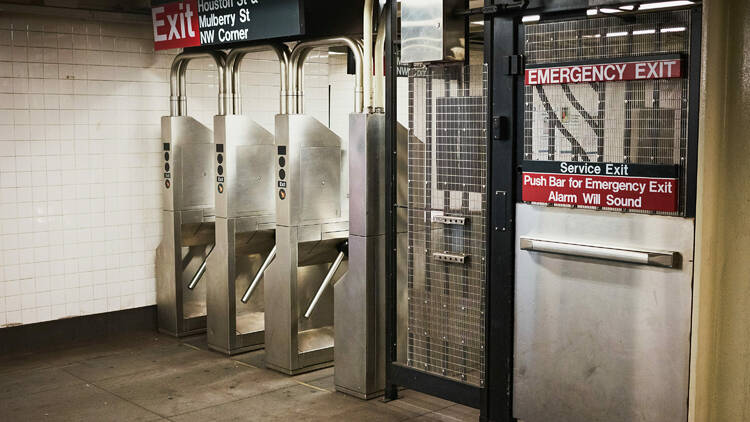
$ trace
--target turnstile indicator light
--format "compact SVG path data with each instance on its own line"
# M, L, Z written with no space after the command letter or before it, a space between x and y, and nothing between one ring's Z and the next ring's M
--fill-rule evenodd
M218 193L221 194L222 194L224 190L223 185L224 184L219 184L218 187Z
M281 200L284 200L286 197L286 193L284 189L281 189L279 192L279 196Z
M219 175L223 175L224 171L223 166L219 165L217 169L217 171Z
M217 156L217 162L220 164L222 164L224 160L223 156L220 152Z
M285 157L281 156L280 158L279 156L279 165L280 167L284 167L286 163Z
M168 143L163 143L163 150L166 151L170 151L170 144Z
M287 186L287 182L285 181L278 181L278 187L281 188L286 188Z
M171 186L171 184L170 180L166 180L165 183L166 190L167 188L168 190Z
M170 165L167 161L167 163L165 163L165 172L169 172L170 170Z
M278 146L277 149L278 155L286 155L286 146L282 145L283 146Z
M280 169L282 170L279 170L279 178L282 180L284 180L286 176L286 173L284 169Z
M224 144L216 144L216 152L219 153L223 153L224 151Z
M165 152L164 155L164 157L165 161L169 161L170 157L169 152Z

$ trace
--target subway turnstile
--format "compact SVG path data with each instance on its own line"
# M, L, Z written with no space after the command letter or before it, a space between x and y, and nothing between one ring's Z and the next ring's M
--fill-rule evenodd
M347 45L355 55L357 64L357 97L358 111L362 110L362 55L360 43L348 38L337 38L302 42L295 47L290 60L291 114L276 116L276 205L277 215L276 238L277 252L274 264L266 272L265 295L265 362L267 367L290 375L332 365L334 336L333 290L330 286L336 283L346 271L348 246L349 224L342 210L346 198L347 178L342 151L345 147L338 136L313 117L302 114L302 87L304 62L313 47Z
M216 200L216 245L208 260L207 281L207 340L210 348L230 355L261 348L264 342L264 294L263 276L275 257L275 173L276 149L273 135L247 116L240 115L240 64L245 55L253 51L274 50L280 62L281 114L286 112L286 90L289 53L285 46L272 44L232 50L227 59L228 80L232 91L231 113L214 117L215 144L214 157L215 180L213 190Z
M189 61L196 58L209 57L215 60L219 76L219 115L224 113L225 99L225 55L220 52L184 53L176 56L171 68L171 114L162 118L162 129L164 173L163 190L164 194L163 229L163 238L157 250L157 290L158 324L160 331L177 337L202 332L206 329L206 283L200 282L206 270L206 261L215 244L214 233L213 134L210 130L193 118L187 115L185 91L185 73Z
M691 195L694 153L694 112L699 105L693 93L698 70L693 59L700 46L693 34L700 29L699 11L688 9L629 14L626 18L603 16L543 20L523 27L525 67L523 131L519 139L524 154L519 173L522 191L516 209L515 360L513 378L513 416L525 422L633 421L684 422L688 419L688 405L694 229Z

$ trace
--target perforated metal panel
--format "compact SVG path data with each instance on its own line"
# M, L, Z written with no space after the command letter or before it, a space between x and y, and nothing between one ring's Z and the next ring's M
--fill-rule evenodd
M676 213L660 213L667 215L684 215L686 204L688 89L688 78L646 80L525 86L524 160L576 161L680 165L680 211ZM690 11L683 10L632 15L545 22L525 26L525 59L527 65L548 65L603 60L614 62L619 58L650 57L676 53L686 59L690 56Z
M410 124L408 161L408 278L407 365L419 370L478 386L484 383L485 298L486 272L485 266L487 205L486 141L487 137L487 71L485 65L475 66L452 65L412 69L409 76L409 116Z

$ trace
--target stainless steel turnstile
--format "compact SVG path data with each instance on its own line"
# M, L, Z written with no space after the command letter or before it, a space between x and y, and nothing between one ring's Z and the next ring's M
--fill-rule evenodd
M249 117L240 114L241 99L239 94L241 61L249 52L273 50L280 61L280 113L286 114L289 50L283 44L271 44L235 49L227 57L227 79L230 83L232 103L228 114L216 116L214 120L215 145L214 158L215 179L213 192L216 198L216 246L208 259L207 328L207 341L211 349L231 355L261 348L264 342L264 324L263 275L275 257L275 169L276 151L273 135Z
M322 40L302 42L295 47L290 60L291 114L276 116L276 133L277 157L276 164L277 254L275 262L266 273L265 294L266 366L287 374L294 374L332 365L333 357L333 292L330 288L346 271L347 240L349 235L347 216L342 214L342 202L346 200L347 174L342 163L342 148L341 139L313 117L303 114L302 82L304 61L314 47L347 45L354 53L357 63L357 111L362 111L362 50L358 42L348 38L334 38Z
M219 115L224 114L226 97L225 70L226 56L220 52L184 53L177 56L172 63L170 76L171 98L171 114L162 118L162 131L164 168L163 195L164 201L163 224L163 239L156 252L158 324L160 331L177 337L205 331L206 325L205 283L199 283L206 269L206 261L214 245L214 223L215 217L213 187L213 134L209 129L187 114L185 71L191 59L209 57L215 60L219 76Z

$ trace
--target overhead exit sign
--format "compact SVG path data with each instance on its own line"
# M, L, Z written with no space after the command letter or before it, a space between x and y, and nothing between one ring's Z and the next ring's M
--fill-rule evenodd
M298 36L304 33L304 14L301 0L185 0L181 1L152 1L152 17L155 46L156 50L202 46L219 45L250 41Z

